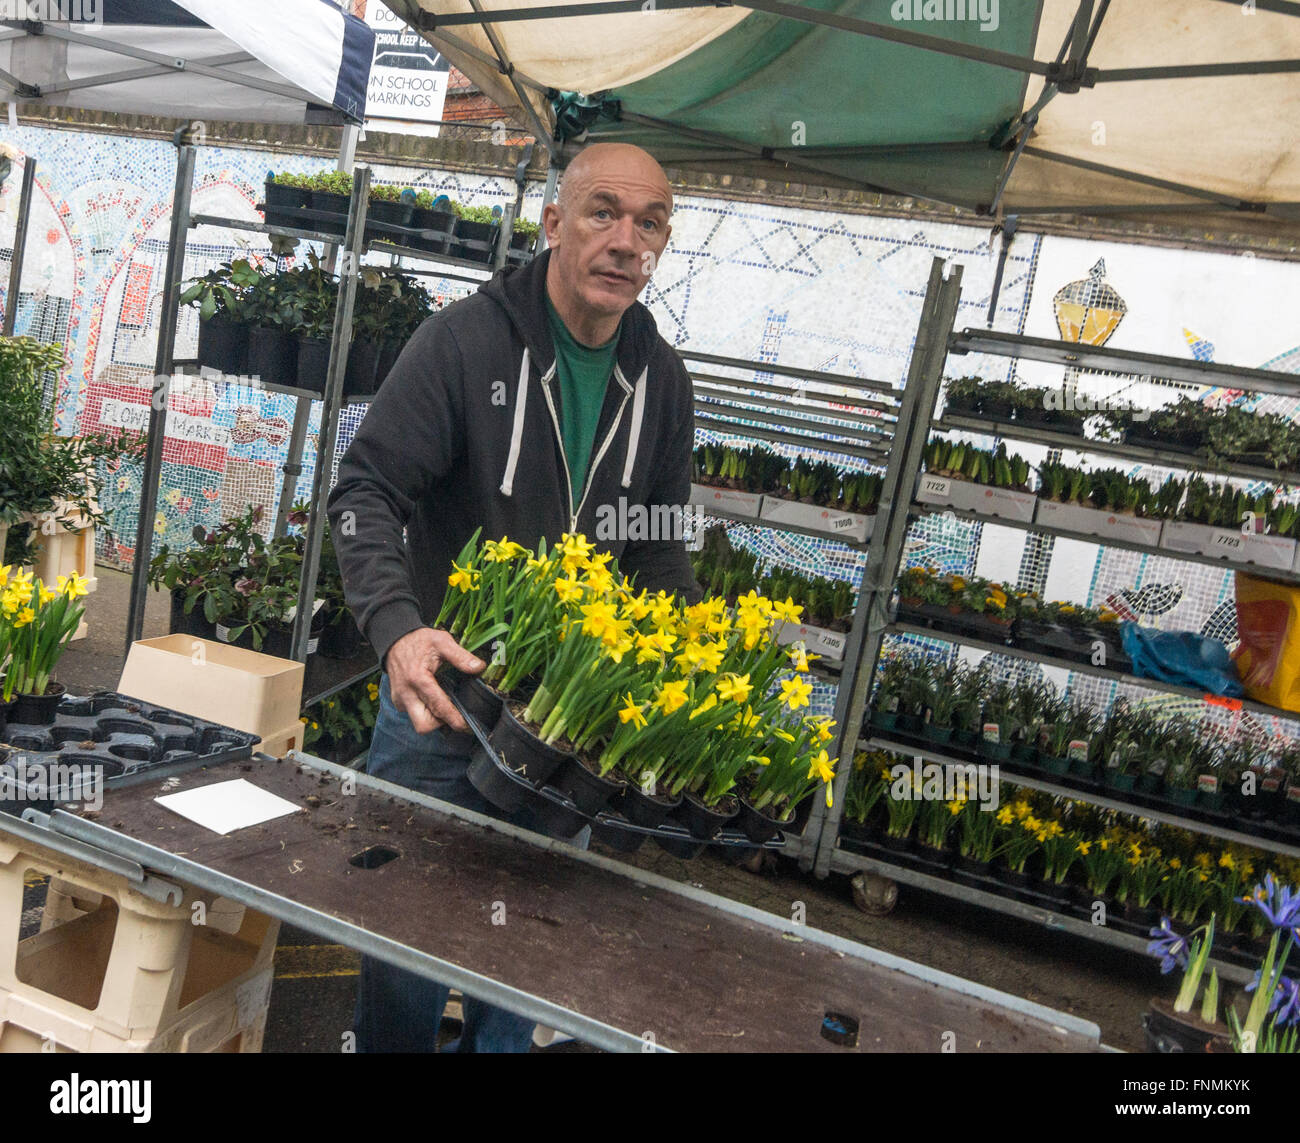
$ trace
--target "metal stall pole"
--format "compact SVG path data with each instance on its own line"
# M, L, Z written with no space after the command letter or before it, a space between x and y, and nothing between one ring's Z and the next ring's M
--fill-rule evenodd
M18 212L3 322L3 336L10 337L14 336L19 300L19 293L23 261L32 205L36 160L29 156L24 156L24 168L21 186Z
M312 399L298 397L295 403L295 413L285 463L281 467L283 475L273 535L282 537L287 529L287 516L291 508L298 480L303 471L302 457L310 421ZM336 167L339 172L352 173L355 166L355 154L361 131L356 125L346 125L342 130L340 147ZM337 245L326 244L326 265L333 269Z
M557 198L560 168L552 155L548 165L548 170L543 195L543 212L546 205L555 202ZM539 256L547 247L544 225L539 234L535 249Z
M291 657L302 662L306 661L325 522L325 502L328 495L341 407L343 383L351 337L352 319L364 239L371 171L367 165L355 170L343 251L339 267L340 287L333 328L305 541L300 589L291 647Z
M516 186L516 195L512 204L508 205L498 233L497 245L492 263L494 272L505 266L514 231L515 224L521 213L526 189L526 175L536 144L530 140L524 147L521 159L516 166L515 182Z
M142 638L148 585L147 572L151 556L155 507L158 496L179 304L179 298L190 212L192 188L196 161L196 147L178 142L177 171L173 199L168 249L158 329L147 448L143 470L126 635L126 650L129 655L131 643Z
M899 414L891 462L885 477L876 521L884 521L884 530L873 532L863 574L858 607L846 651L846 660L855 664L852 688L841 687L836 704L839 762L833 786L833 806L823 810L823 823L818 842L814 872L821 878L828 874L864 714L889 615L889 605L909 525L908 515L948 352L948 340L955 323L963 268L953 263L945 276L943 259L934 258Z

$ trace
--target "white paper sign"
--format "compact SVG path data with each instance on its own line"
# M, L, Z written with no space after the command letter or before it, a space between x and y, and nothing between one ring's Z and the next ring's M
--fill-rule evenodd
M223 835L297 812L302 808L243 779L237 779L155 798L157 803L216 833Z

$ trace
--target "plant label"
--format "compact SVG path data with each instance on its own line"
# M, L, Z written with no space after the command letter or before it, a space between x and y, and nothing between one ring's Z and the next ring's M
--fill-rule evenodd
M1274 794L1278 792L1281 787L1281 780L1276 777L1265 777L1260 784L1262 792L1270 794Z
M1147 772L1153 776L1162 777L1165 773L1168 764L1165 758L1161 757L1154 760L1150 765Z
M1001 742L1001 738L1000 725L993 722L983 723L982 732L982 736L984 741L996 744Z
M1218 792L1219 778L1215 775L1203 774L1198 776L1197 783L1197 787L1198 791L1210 794L1214 794Z
M1121 757L1121 753L1118 747L1112 751L1106 764L1106 769L1118 771L1120 769L1122 761Z
M1300 785L1288 785L1285 797L1288 802L1296 802L1300 803Z
M1090 740L1084 739L1075 739L1070 742L1068 748L1067 756L1071 761L1086 762L1088 757Z

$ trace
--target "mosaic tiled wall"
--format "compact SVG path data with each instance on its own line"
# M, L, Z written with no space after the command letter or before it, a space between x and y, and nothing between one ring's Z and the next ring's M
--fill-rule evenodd
M678 200L670 246L644 297L666 337L680 347L903 384L933 257L957 260L965 272L957 327L986 325L998 250L984 229L687 197ZM3 141L39 159L38 187L18 312L18 329L67 344L69 366L55 399L62 431L140 422L147 414L176 152L164 142L32 128L3 129ZM1065 284L1081 279L1104 256L1106 282L1128 305L1110 345L1289 370L1300 368L1292 308L1300 268L1259 259L1037 236L1022 231L1010 248L993 327L1047 338L1058 334L1054 297ZM202 381L174 399L156 516L156 542L184 543L195 523L207 524L252 502L275 507L295 401L254 387ZM1231 638L1231 577L1202 566L1061 541L1026 553L1026 533L930 516L913 531L906 558L1008 579L1034 578L1053 596L1094 604L1121 590L1161 584L1182 588L1177 604L1153 621ZM327 159L206 147L200 151L193 207L199 213L252 220L268 166L299 171L327 169ZM834 544L784 533L735 529L733 539L774 560L856 581L862 556ZM129 568L138 509L139 469L125 465L111 474L103 499L113 524L100 535L100 559ZM375 178L425 187L471 204L504 203L514 192L505 179L379 166ZM185 266L187 278L237 254L270 255L264 235L201 227L190 233ZM1059 384L1061 368L974 356L950 361L949 372ZM19 177L17 167L0 194L0 301L7 278ZM193 310L180 321L177 356L192 355L198 330ZM316 404L298 494L309 491L319 408ZM354 405L343 411L340 446L345 446L365 409ZM473 287L436 277L431 287L449 302ZM530 186L524 215L538 218L542 188ZM1269 397L1263 407L1294 413L1293 407ZM1027 447L1024 454L1036 463L1045 452ZM1071 679L1082 692L1097 685Z

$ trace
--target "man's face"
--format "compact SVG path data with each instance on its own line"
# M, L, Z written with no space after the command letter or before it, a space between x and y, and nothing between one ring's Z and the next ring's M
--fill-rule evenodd
M619 317L636 299L654 271L670 236L671 195L660 169L649 156L619 155L590 165L570 176L572 183L566 187L560 205L547 205L543 219L559 278L574 305L597 317Z

